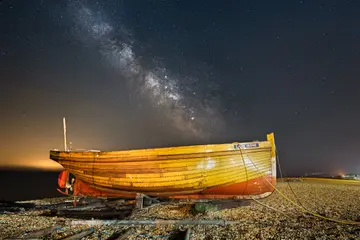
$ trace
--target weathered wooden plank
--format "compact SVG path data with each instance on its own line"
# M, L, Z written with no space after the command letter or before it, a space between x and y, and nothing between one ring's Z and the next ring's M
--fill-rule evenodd
M90 226L109 225L156 225L154 226L163 225L221 225L223 226L231 224L238 224L242 222L240 221L236 221L216 220L73 220L70 225L86 225Z
M87 219L91 218L104 219L114 218L119 219L123 219L131 215L133 207L131 206L124 206L123 209L119 210L120 211L115 211L111 209L107 209L99 211L89 210L83 211L79 211L71 210L73 211L62 210L58 211L54 210L48 213L44 213L43 215L50 216L56 216L67 217L78 218Z
M38 229L30 232L24 233L14 236L6 238L4 238L8 240L21 239L41 239L41 237L45 237L45 236L49 235L57 229L61 228L60 224L55 226L49 227L48 228Z
M117 233L114 234L107 239L108 240L126 240L130 235L134 233L134 229L127 229L125 232Z
M21 203L9 201L0 201L0 213L9 212L16 212L25 211L29 209L35 208L36 207L35 204L31 203Z
M82 238L92 234L94 232L94 228L91 228L84 230L74 235L73 235L62 239L65 240L78 240L82 239Z

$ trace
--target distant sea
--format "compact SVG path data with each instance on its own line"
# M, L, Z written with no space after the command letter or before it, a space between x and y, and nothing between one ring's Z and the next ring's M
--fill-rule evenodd
M0 200L12 201L19 200L29 200L45 198L53 197L57 197L64 196L57 192L57 178L60 172L52 172L29 170L22 170L4 169L0 169Z

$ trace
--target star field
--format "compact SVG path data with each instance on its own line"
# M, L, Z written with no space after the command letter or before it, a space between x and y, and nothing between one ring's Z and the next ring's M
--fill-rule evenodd
M2 84L0 94L2 118L0 143L2 155L0 166L29 167L52 169L58 167L48 159L48 149L62 147L62 117L67 117L69 139L75 148L80 148L109 150L254 140L262 140L268 132L274 132L284 172L290 175L299 175L310 172L360 171L357 146L360 142L360 122L358 83L360 55L360 3L353 1L283 1L278 3L229 1L225 3L213 1L38 1L1 1L0 6L1 30L0 51L0 76Z

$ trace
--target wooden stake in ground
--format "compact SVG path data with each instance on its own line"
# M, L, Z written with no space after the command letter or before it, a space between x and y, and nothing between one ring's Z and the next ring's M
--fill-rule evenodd
M142 209L143 207L143 203L144 195L140 193L137 193L136 196L136 202L135 209Z

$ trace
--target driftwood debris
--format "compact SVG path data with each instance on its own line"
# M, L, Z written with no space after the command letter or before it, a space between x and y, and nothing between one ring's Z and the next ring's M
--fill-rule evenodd
M67 209L67 211L78 211L89 210L93 210L99 208L106 208L107 206L102 202L95 202L97 203L93 203L81 206L78 205L75 207Z
M0 201L0 213L13 212L19 212L24 211L28 209L34 208L35 206L35 204L31 203L20 203L9 201Z
M114 219L112 218L120 219L124 219L132 214L132 207L125 208L125 206L123 209L119 210L108 209L104 209L99 211L93 210L75 210L77 209L71 210L53 210L49 212L42 214L44 216L49 216L68 217L86 219L96 218L101 219Z
M94 232L94 228L90 228L85 230L84 230L74 235L64 238L62 239L65 240L78 240L82 239L82 238L87 236L93 233Z
M241 223L240 221L236 221L216 220L73 220L70 225L87 225L91 226L108 225L156 225L154 226L163 225L219 225L223 226L233 224L237 224Z
M6 201L0 201L0 213L11 212L19 212L31 210L44 210L49 209L47 210L56 209L58 210L63 209L70 209L74 208L72 202L65 202L50 204L46 204L38 205L34 203L30 203ZM83 206L89 206L89 203L78 203L78 209Z
M130 216L134 208L135 201L116 200L99 199L91 201L81 202L82 206L73 207L69 208L50 208L50 211L45 212L41 215L46 216L51 216L68 217L84 219L89 219L93 218L102 219L124 219L129 216Z
M117 233L114 234L107 239L108 240L126 240L129 236L135 232L134 229L127 229L125 232Z
M16 239L37 239L43 237L44 237L51 234L52 233L56 230L61 228L62 227L58 225L50 227L41 229L40 229L25 233L20 234L12 237L4 238L8 240L13 239L13 240Z

